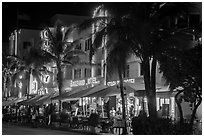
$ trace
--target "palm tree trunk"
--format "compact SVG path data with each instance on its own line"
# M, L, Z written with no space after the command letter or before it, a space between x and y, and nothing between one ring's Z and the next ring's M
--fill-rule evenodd
M149 103L148 107L150 110L150 116L155 119L157 117L156 104L156 66L157 62L155 57L153 57L151 68L151 89L150 91L148 105Z
M144 71L144 77L145 89L145 93L148 99L148 104L149 116L151 117L152 116L152 112L151 109L152 111L149 99L151 87L150 82L150 68L149 59L148 58L146 59L142 62L142 68Z
M7 97L6 93L7 94L6 88L7 90L6 84L7 86L7 79L6 81L7 77L5 75L3 78L4 83L3 86L3 93L4 93L3 97Z
M184 122L183 115L182 107L181 106L180 102L178 98L179 94L180 94L184 91L180 90L175 96L175 101L178 107L180 118L180 126L182 126Z
M195 117L197 109L201 103L202 101L202 97L199 95L198 103L195 102L195 106L192 113L190 121L190 125L191 129L193 128L193 124Z
M127 133L127 129L126 120L126 116L125 103L124 92L123 87L123 83L122 72L119 66L118 68L118 72L120 84L120 88L122 101L122 117L125 122L125 126L124 124L125 127L123 129L123 133L121 134L126 135Z
M59 91L59 95L61 95L62 91L62 79L61 66L59 59L56 64L57 64L57 68L58 72L57 75L58 87ZM61 112L61 100L59 100L59 112Z
M31 80L30 79L32 74L30 73L32 73L31 69L29 69L28 80L27 94L27 100L29 97L30 90L32 90L31 84Z

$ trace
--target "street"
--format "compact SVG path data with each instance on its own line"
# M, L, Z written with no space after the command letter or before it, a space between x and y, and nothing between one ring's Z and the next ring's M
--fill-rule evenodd
M46 129L38 128L24 127L20 127L20 126L5 124L6 123L2 124L2 135L79 135L80 133L73 132L69 132L56 130Z

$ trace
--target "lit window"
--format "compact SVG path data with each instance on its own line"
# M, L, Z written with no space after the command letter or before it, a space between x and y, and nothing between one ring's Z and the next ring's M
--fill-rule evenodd
M79 44L77 44L75 49L77 50L81 50L82 49L81 44L80 42Z
M74 79L76 79L81 78L81 69L74 69Z
M30 46L31 48L31 42L23 42L23 49L25 50L29 48Z
M143 76L143 72L142 65L143 64L139 63L139 76Z
M129 77L129 65L127 65L124 71L123 76L125 78Z
M101 74L101 68L98 68L97 71L97 76L100 76Z
M84 77L86 78L91 77L91 69L89 68L85 68L84 71Z
M67 69L66 72L65 80L66 79L72 79L72 70L71 69Z
M92 41L91 37L85 41L85 51L91 50L90 49L92 43Z

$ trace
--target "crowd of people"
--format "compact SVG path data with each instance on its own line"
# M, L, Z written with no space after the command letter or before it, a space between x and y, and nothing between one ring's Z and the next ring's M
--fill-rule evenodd
M3 118L3 122L11 122L28 123L33 127L35 128L41 125L53 126L54 123L58 122L61 124L65 123L69 125L70 128L78 128L86 126L88 127L87 129L95 133L95 129L98 128L105 132L110 132L114 133L114 127L124 127L124 119L122 119L122 113L121 109L116 110L113 106L110 110L104 110L104 112L98 109L90 109L89 107L88 111L83 111L83 109L76 105L74 108L68 109L68 107L62 107L62 109L60 112L55 104L48 104L50 105L36 106L12 106L2 107ZM128 113L127 116L126 123L127 121L127 126L130 127L130 122L132 117L131 113ZM141 111L139 116L144 115L145 112Z

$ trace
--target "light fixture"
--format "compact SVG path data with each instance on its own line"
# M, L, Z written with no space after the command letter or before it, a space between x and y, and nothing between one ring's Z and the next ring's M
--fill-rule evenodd
M18 77L21 79L24 77L21 75Z

